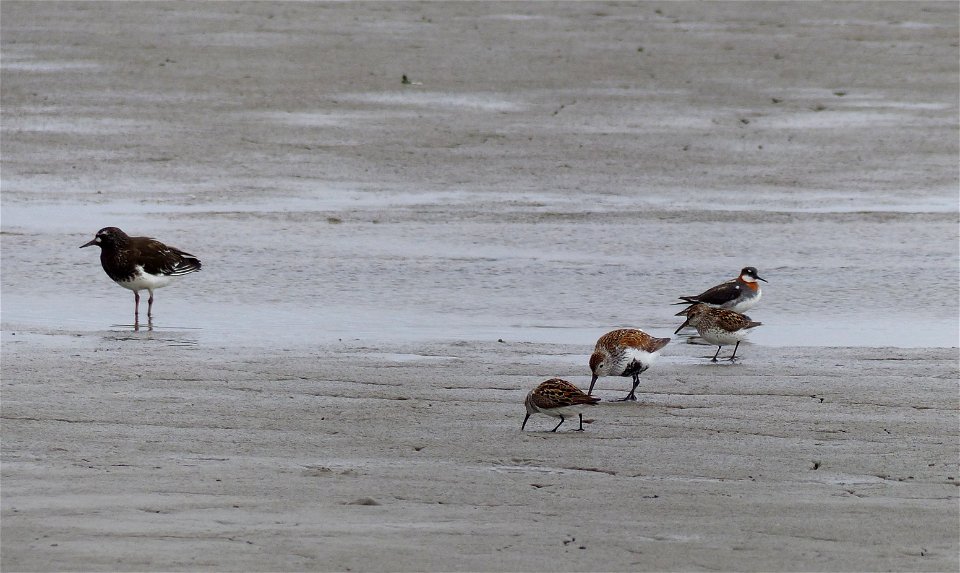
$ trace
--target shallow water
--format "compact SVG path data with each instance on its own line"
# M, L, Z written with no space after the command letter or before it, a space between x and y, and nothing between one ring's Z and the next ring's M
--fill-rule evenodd
M723 268L695 269L669 248L632 258L633 246L609 242L610 236L628 236L635 223L594 202L578 206L572 196L556 206L544 195L535 203L494 203L454 192L449 203L435 194L374 194L333 190L316 200L304 196L227 204L173 205L128 201L104 205L23 201L4 203L3 329L100 336L104 340L141 339L181 346L253 346L289 348L343 341L378 343L442 340L496 340L591 345L601 333L616 327L637 326L659 336L669 336L678 324L674 296L696 292L736 272L742 262L733 260ZM756 235L774 227L763 218L785 219L784 229L859 227L855 233L882 236L902 227L901 236L889 238L884 267L876 267L873 242L848 242L842 266L821 266L815 252L781 265L763 255L742 263L757 265L765 279L763 301L748 313L765 324L751 335L751 344L783 346L951 347L957 345L956 300L946 294L950 279L932 265L913 266L912 247L893 244L926 233L951 233L949 219L937 208L914 231L910 212L904 221L876 215L772 213L760 210L737 216L757 216ZM205 269L157 292L152 330L143 315L139 332L132 328L132 294L110 282L100 268L97 253L76 249L102 222L121 218L129 228L151 228L158 219L178 219L178 237L158 236L202 258ZM680 243L689 240L689 228L699 225L730 229L737 221L697 221L699 211L692 211L689 220L672 213L670 222L644 221L645 233ZM896 293L902 277L912 274L931 287L927 298ZM51 264L34 266L38 253ZM899 262L889 256L903 249Z

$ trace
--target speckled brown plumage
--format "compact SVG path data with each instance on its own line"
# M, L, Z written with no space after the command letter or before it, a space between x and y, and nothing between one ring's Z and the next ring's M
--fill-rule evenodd
M687 319L682 327L688 324L696 328L701 337L709 343L718 345L718 350L712 359L715 363L723 345L736 344L735 349L729 360L734 361L740 342L746 337L750 330L763 324L754 320L747 316L727 309L712 308L704 304L697 304L690 307L687 311Z
M582 408L596 404L601 399L584 394L577 386L558 378L554 378L543 382L528 393L525 400L526 414L520 430L523 430L532 413L541 413L560 418L560 423L551 431L556 432L567 415L579 414L580 425L577 431L583 431Z
M601 351L605 350L611 353L615 353L625 348L634 348L643 350L652 353L658 351L668 344L671 338L656 338L641 330L637 329L619 329L607 333L600 337L596 343L595 350Z
M639 382L639 376L651 366L661 350L670 342L670 338L656 338L639 329L618 329L605 334L599 338L589 362L592 378L588 393L591 394L598 378L602 376L620 376L633 378L633 385L629 393L623 400L636 400L635 392Z

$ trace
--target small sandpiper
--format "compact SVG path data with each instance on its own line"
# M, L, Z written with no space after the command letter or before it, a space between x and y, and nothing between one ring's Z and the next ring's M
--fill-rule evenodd
M735 278L715 286L697 295L678 297L683 301L675 304L684 304L691 305L699 303L704 303L711 307L728 309L741 313L751 308L759 302L762 294L758 281L768 282L759 276L756 267L744 267L741 271L739 276ZM687 308L675 315L682 316L687 315Z
M700 336L709 343L718 345L718 349L711 362L718 362L717 357L723 345L736 344L734 351L729 360L734 361L740 342L745 339L750 331L763 323L754 321L742 314L726 309L711 308L705 304L698 303L686 310L687 320L680 328L689 325L697 329Z
M135 323L138 317L140 296L138 291L146 289L149 293L147 318L152 318L153 291L171 283L176 277L201 270L201 261L194 256L149 237L130 237L120 229L115 227L107 227L98 231L94 238L79 248L96 245L101 248L101 264L107 275L119 285L134 292L135 300Z
M618 329L610 332L599 338L589 361L592 377L588 393L590 395L599 376L620 376L633 378L633 385L628 395L618 401L636 401L635 391L639 383L639 376L651 366L663 348L670 342L671 338L656 338L638 329Z
M560 422L553 428L552 432L556 432L567 416L578 414L580 424L578 429L573 431L583 431L583 421L582 410L587 406L595 405L600 399L583 393L577 386L558 378L554 378L543 382L529 392L525 400L526 414L520 430L525 428L527 421L533 413L540 413L550 416L559 418Z

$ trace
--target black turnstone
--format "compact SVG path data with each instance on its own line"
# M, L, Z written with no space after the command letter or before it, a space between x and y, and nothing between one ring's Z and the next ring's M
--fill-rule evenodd
M149 291L148 308L148 318L152 318L153 290L170 284L176 277L201 270L201 261L194 256L149 237L132 237L115 227L107 227L98 231L94 238L79 248L96 245L101 248L101 264L107 275L120 286L132 290L135 296L135 318L138 317L140 295L139 291L145 289Z

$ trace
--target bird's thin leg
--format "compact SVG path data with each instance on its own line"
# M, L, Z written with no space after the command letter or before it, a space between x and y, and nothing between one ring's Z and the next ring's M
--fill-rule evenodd
M718 349L716 353L712 359L712 362L716 362L718 361L717 358L722 347L723 346L718 346Z
M740 341L737 341L734 352L733 353L729 359L732 363L735 359L735 356L740 343Z
M149 290L148 307L148 318L152 318L152 306L154 298L152 290Z
M636 401L637 399L635 395L635 391L639 383L639 374L633 374L633 385L631 390L626 397L615 401Z
M580 424L578 429L574 431L584 431L583 424L583 420L582 413L580 413L579 416L579 420Z
M552 432L556 432L557 430L564 421L564 417L562 416L560 417L560 421L557 425L552 431Z
M139 331L139 316L138 312L139 306L139 293L136 291L134 291L135 302L135 306L134 323L133 325L134 331Z

